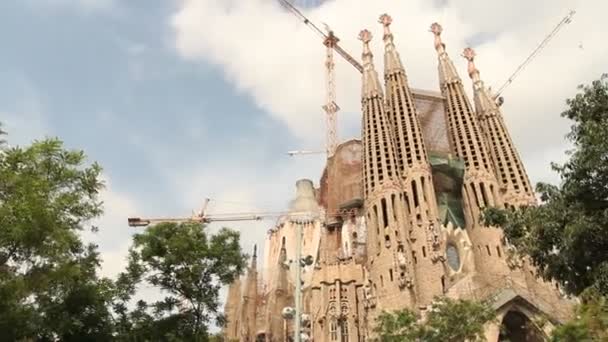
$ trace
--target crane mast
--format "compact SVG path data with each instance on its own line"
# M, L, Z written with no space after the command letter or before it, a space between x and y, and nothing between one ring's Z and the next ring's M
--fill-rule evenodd
M339 39L330 31L328 36L325 40L324 43L326 47L326 103L323 107L327 116L326 141L327 159L333 156L337 147L337 113L340 109L336 102L335 68L335 64L333 56L333 50Z
M338 145L337 130L337 113L340 109L336 101L335 67L334 52L335 51L350 64L354 67L361 73L363 72L363 66L342 48L338 45L339 39L327 26L327 33L322 30L308 19L306 16L287 0L279 0L279 3L297 17L313 31L319 35L323 39L323 43L326 47L326 59L325 63L326 73L326 102L322 107L326 113L326 145L327 159L333 156Z

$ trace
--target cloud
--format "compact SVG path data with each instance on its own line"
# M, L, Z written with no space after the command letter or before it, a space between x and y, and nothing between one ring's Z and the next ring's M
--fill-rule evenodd
M565 106L565 99L576 93L576 84L590 82L605 71L605 61L608 57L608 47L603 42L603 15L608 9L608 3L599 0L587 1L468 1L450 1L441 6L434 6L428 1L392 1L334 0L305 12L317 24L327 22L340 37L342 46L359 60L361 48L356 38L359 29L370 28L375 35L373 45L377 70L382 68L381 28L377 21L378 15L388 11L394 18L393 31L412 86L438 90L436 57L428 27L433 21L442 20L447 48L458 69L468 91L472 88L466 73L466 63L459 55L468 42L477 40L477 64L486 83L498 87L572 7L578 11L573 22L565 27L508 89L504 94L506 101L503 110L512 135L528 167L540 168L530 171L534 181L542 179L549 165L534 162L547 154L555 155L555 146L563 146L569 123L558 116ZM308 141L323 141L323 131L319 128L324 121L320 106L324 100L324 48L316 35L278 5L277 1L257 0L228 1L224 0L184 0L171 21L177 51L183 58L215 64L222 71L226 79L240 91L250 95L258 106L286 124L292 133ZM356 127L360 121L360 78L353 68L338 57L336 78L338 102L342 109L339 115L340 127ZM582 42L584 51L578 47Z
M103 202L104 212L103 216L93 222L92 225L97 226L100 230L95 233L85 231L83 235L85 240L94 243L98 245L102 260L101 275L112 278L125 269L127 261L128 250L132 241L131 237L136 231L127 225L127 218L135 214L139 213L135 200L128 194L122 192L114 187L109 177L105 174L102 178L105 184L105 188L102 192L100 198Z

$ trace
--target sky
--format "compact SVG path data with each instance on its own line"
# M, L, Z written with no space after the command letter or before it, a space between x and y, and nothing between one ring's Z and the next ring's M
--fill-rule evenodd
M36 138L60 137L68 148L84 150L90 159L103 165L105 215L95 223L101 231L86 237L98 244L104 260L102 274L112 277L123 269L131 235L137 230L126 225L128 216L188 216L209 197L209 214L254 211L278 211L286 209L299 178L309 178L318 185L325 157L321 155L290 157L285 152L295 149L322 150L324 145L324 47L316 35L272 0L0 0L0 118L11 145L26 145ZM497 89L571 8L578 13L504 93L504 117L532 181L560 181L550 170L550 161L563 161L568 144L564 139L570 124L559 115L565 108L565 100L576 93L576 85L592 81L608 70L604 18L608 5L605 0L483 0L374 0L296 0L315 24L327 23L341 39L342 46L359 60L362 49L357 37L359 30L369 28L375 36L372 44L378 71L382 68L381 25L376 21L382 12L392 14L395 41L408 73L411 87L438 90L437 60L429 25L438 20L444 27L443 39L468 91L472 88L461 53L467 45L477 49L476 63L485 82ZM360 137L360 76L349 64L339 59L336 64L337 101L340 106L338 129L340 141ZM254 243L261 244L272 221L223 224L242 231L242 247L249 253Z

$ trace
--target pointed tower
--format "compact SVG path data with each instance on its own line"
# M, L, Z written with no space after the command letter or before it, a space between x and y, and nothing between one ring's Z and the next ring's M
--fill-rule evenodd
M462 82L451 60L446 52L445 47L441 39L442 27L437 23L433 23L430 30L434 35L434 45L438 54L439 66L439 78L441 90L445 98L445 107L449 139L452 151L465 162L465 171L463 183L463 201L468 233L474 246L476 267L480 274L508 274L508 268L505 261L502 240L502 231L498 229L482 227L479 221L480 214L484 207L491 206L502 206L498 192L498 183L494 174L486 144L477 120L474 115L470 102L465 93Z
M238 340L240 335L238 328L240 324L239 320L240 316L241 292L241 280L237 277L229 287L228 292L227 298L224 311L227 321L226 325L224 329L224 335L228 341L233 340Z
M241 318L240 322L241 326L241 341L255 341L256 325L257 294L257 283L258 279L257 268L257 245L254 245L253 255L251 260L251 264L248 270L245 283L245 291L244 291L241 309Z
M404 214L406 210L405 197L406 192L399 179L390 124L384 109L383 92L378 76L373 64L373 56L369 47L372 36L368 30L363 30L358 37L363 43L362 105L363 121L363 168L364 208L367 224L367 262L373 294L377 299L376 312L414 306L415 302L414 276L410 245L405 241L410 229Z
M520 157L509 134L500 109L489 90L480 78L480 74L474 63L475 51L467 47L462 54L468 61L468 73L473 82L474 98L477 116L488 145L491 159L499 182L502 198L506 206L515 207L535 204L536 200L529 180Z
M389 29L393 19L387 14L383 14L378 21L384 26L385 62L385 68L384 72L387 107L387 115L391 125L398 169L404 186L408 192L405 199L406 205L406 218L412 229L409 238L416 271L418 305L427 305L431 303L433 297L442 293L441 280L443 273L443 266L439 261L440 249L437 214L437 207L431 175L431 170L426 151L421 128L413 98L402 62L394 44L393 35Z
M269 324L267 331L272 332L270 337L272 341L281 341L285 339L284 322L282 315L282 311L289 303L289 292L288 273L289 268L286 263L287 261L287 253L285 243L283 240L281 247L277 270L276 274L272 275L276 277L276 287L273 292L268 297L269 304L268 307L269 311L267 321Z

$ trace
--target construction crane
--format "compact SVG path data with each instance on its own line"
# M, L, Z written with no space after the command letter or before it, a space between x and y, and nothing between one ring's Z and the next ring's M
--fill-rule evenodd
M206 198L200 210L188 217L176 217L150 218L132 217L128 218L128 225L131 227L144 227L160 223L200 223L246 221L259 221L287 216L298 217L308 215L310 212L279 211L255 212L227 213L214 214L212 215L207 214L207 209L210 199ZM344 215L344 211L327 212L325 217L336 217Z
M301 155L322 154L326 152L322 151L318 151L300 150L291 150L293 151L289 151L286 153L290 156Z
M329 27L325 24L325 32L312 22L299 10L291 3L287 0L279 0L280 4L288 10L303 22L323 39L323 43L326 47L326 59L325 63L326 71L326 101L322 108L325 110L327 123L326 132L326 143L327 159L333 156L337 147L337 113L340 108L336 102L335 68L334 55L334 50L361 73L363 72L363 68L361 64L341 47L338 43L339 39Z
M265 219L274 218L287 214L283 212L245 213L230 213L214 215L207 215L206 210L211 199L206 198L201 209L196 213L189 217L177 217L155 218L146 218L134 217L128 218L128 225L132 227L144 227L155 224L162 223L186 223L184 222L199 223L224 222L229 221L259 221Z
M504 84L500 86L497 92L495 93L494 98L500 106L503 102L503 98L500 96L504 91L523 70L540 52L548 43L552 38L554 38L561 28L570 23L576 11L570 10L568 14L563 18L560 21L554 28L538 45L532 52L516 69L509 77Z

